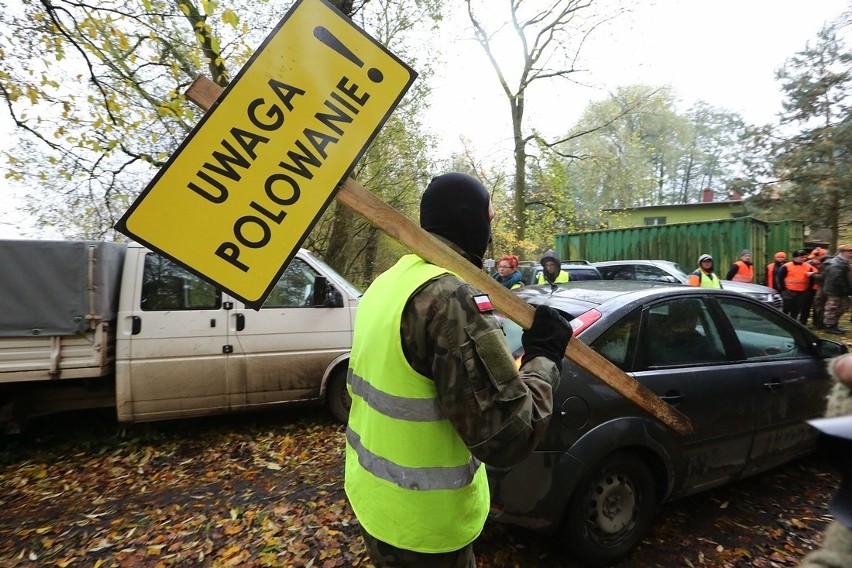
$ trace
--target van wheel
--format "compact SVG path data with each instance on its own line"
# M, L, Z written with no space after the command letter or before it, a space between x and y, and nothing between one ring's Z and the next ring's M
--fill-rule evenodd
M626 558L641 541L649 531L656 508L656 488L652 474L642 458L631 452L622 451L609 455L582 477L570 499L563 529L563 534L568 543L567 550L575 557L589 566L609 566Z
M343 367L333 372L326 389L326 402L329 410L334 417L343 424L347 424L351 405L351 398L346 387L347 368Z

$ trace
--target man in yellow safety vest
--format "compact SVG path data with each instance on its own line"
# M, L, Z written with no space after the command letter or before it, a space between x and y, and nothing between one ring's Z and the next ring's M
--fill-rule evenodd
M376 279L362 297L356 315L348 381L352 403L346 438L345 491L358 520L370 558L376 566L476 568L472 544L482 530L491 504L483 462L500 467L515 465L529 456L544 434L553 412L553 393L558 385L563 357L572 333L570 324L553 308L537 306L531 327L521 336L525 352L518 370L488 296L445 269L409 253ZM423 194L420 210L420 225L479 268L491 236L490 225L493 215L489 191L475 178L459 172L435 176Z

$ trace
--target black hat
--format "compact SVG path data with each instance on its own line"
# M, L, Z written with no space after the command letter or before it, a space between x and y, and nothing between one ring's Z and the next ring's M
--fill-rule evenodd
M491 221L489 216L490 194L480 181L467 174L452 172L434 177L422 196L420 207L420 225L424 230L442 236L458 246L464 251L475 266L482 268L482 258L491 239Z
M808 255L808 251L804 249L797 249L792 255L792 257L806 256Z
M561 263L555 251L553 250L549 250L544 253L545 254L541 257L540 262L542 265L549 260L554 262L558 265Z

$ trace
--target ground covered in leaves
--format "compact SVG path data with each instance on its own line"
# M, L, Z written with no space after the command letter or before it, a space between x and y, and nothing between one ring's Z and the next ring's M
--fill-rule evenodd
M117 424L109 414L96 412L66 414L35 422L28 433L0 442L0 566L114 567L223 566L351 567L370 565L342 487L344 429L319 408L127 426ZM652 533L621 567L790 567L819 542L829 520L826 506L838 483L835 471L815 456L750 479L666 505L659 513ZM479 567L575 567L556 539L489 522L476 545Z

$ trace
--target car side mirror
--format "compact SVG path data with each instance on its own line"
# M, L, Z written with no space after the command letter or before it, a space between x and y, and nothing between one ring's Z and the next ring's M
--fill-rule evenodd
M675 277L670 275L667 275L662 278L663 283L664 282L673 283L677 283L679 282Z
M314 281L313 292L313 298L312 302L313 307L343 307L343 301L342 294L333 286L329 283L327 278L323 276L316 276Z
M818 350L821 357L826 359L836 357L848 352L847 346L838 342L826 339L819 339L818 344Z

